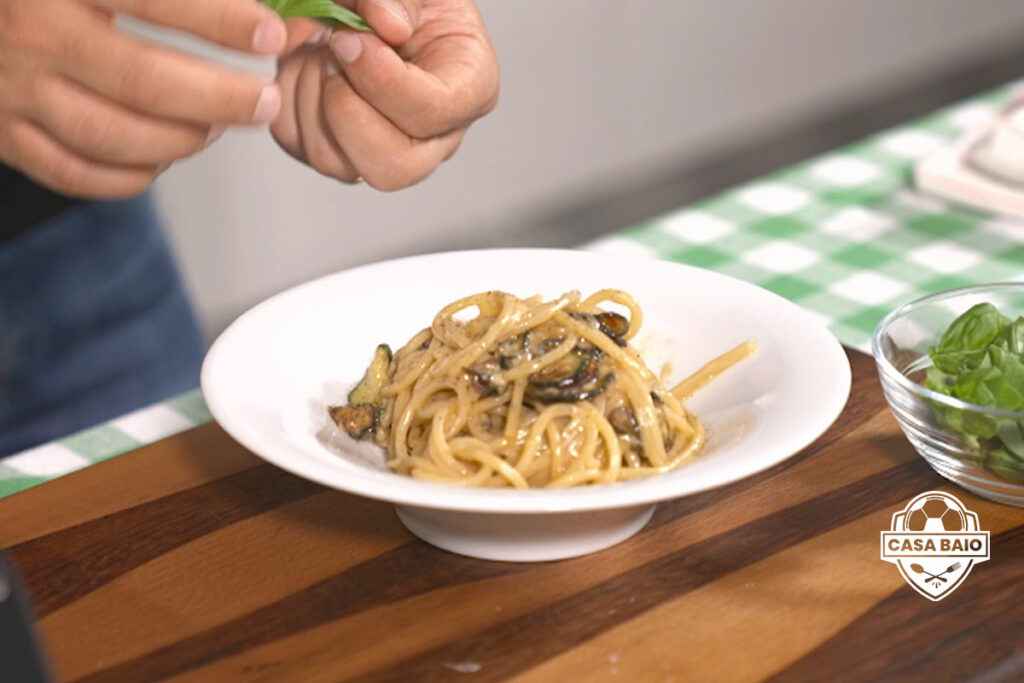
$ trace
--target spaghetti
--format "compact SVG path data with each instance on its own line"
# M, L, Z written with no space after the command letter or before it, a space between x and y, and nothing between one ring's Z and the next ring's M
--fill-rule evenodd
M584 299L575 290L548 302L537 296L525 299L493 290L469 296L443 307L432 323L393 355L386 345L379 346L363 379L348 396L349 405L329 407L330 417L354 439L370 439L387 451L389 468L420 479L467 486L562 487L633 479L672 470L700 451L706 437L701 423L681 402L721 373L750 355L756 348L749 341L719 357L672 389L667 388L629 344L643 323L642 311L634 299L624 291L605 289ZM628 310L629 318L601 307L611 303Z

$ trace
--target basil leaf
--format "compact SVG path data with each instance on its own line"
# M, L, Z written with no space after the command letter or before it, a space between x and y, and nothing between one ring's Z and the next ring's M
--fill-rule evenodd
M989 372L990 376L984 381L994 400L992 405L1005 410L1019 410L1024 408L1024 364L1018 356L1007 353L999 353L998 367L993 367ZM990 353L990 357L995 359L996 355Z
M958 373L976 368L986 355L986 350L1007 328L1010 322L992 304L984 303L975 305L956 319L945 332L937 345L930 350L932 361L939 369L949 373Z
M997 430L999 438L1009 454L1020 460L1024 460L1024 433L1019 422L1014 420L1003 420L999 425Z
M926 369L926 375L925 386L933 391L949 395L951 394L952 387L955 383L955 377L945 372L934 366Z
M991 392L994 399L993 405L1002 410L1020 410L1024 405L1024 397L1018 389L1004 376L995 381L988 384L988 387Z
M982 394L983 390L983 383L982 371L973 371L964 373L957 377L949 395L953 396L959 399L983 405L984 398Z
M1021 316L1009 326L1007 334L1008 340L1008 349L1010 352L1019 355L1024 355L1024 316Z
M1015 411L1024 410L1024 316L1012 321L1004 316L992 304L980 304L971 308L955 320L929 352L933 365L926 370L925 386L934 391L977 405ZM960 436L967 460L981 464L993 474L1009 481L1024 482L1024 424L1012 419L996 418L976 410L954 408L931 400L933 412L937 421L948 430Z
M332 0L261 0L264 4L274 10L283 18L294 18L298 17L319 19L336 22L354 30L367 32L372 29L361 16L354 12L337 4Z
M1001 448L997 448L990 451L985 462L986 467L994 474L1005 480L1016 483L1020 483L1024 482L1024 462L1015 457L1005 449Z
M997 436L999 425L995 419L983 413L969 410L963 410L961 417L962 430L968 435L984 439L991 439Z
M1024 356L1010 353L1006 353L1004 357L999 365L1005 377L1009 381L1016 387L1024 391Z
M932 401L932 408L940 424L957 433L963 435L964 431L962 416L964 411Z

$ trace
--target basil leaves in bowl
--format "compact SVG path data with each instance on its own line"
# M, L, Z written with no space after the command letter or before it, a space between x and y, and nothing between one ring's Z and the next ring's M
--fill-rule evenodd
M1024 506L1024 308L1024 284L1007 283L952 290L908 303L885 318L876 331L872 346L885 396L900 426L920 455L941 475L978 494L1005 503Z

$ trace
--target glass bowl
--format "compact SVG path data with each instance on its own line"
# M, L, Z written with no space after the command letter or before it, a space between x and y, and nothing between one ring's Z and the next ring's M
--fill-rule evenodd
M1024 283L1000 283L952 290L918 299L897 309L880 322L873 339L873 352L885 397L900 426L916 450L938 474L980 496L1006 504L1024 507L1024 462L995 440L965 436L950 425L984 423L1017 430L1024 428L1024 412L1002 410L962 401L928 389L923 384L926 371L932 365L928 354L929 348L936 343L955 318L976 304L987 302L996 306L1003 314L1012 319L1024 314Z

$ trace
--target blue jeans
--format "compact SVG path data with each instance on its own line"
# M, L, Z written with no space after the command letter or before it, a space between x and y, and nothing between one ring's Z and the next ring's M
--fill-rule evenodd
M204 344L149 196L123 201L89 203L72 208L10 241L0 243L0 457L108 420L197 386Z

